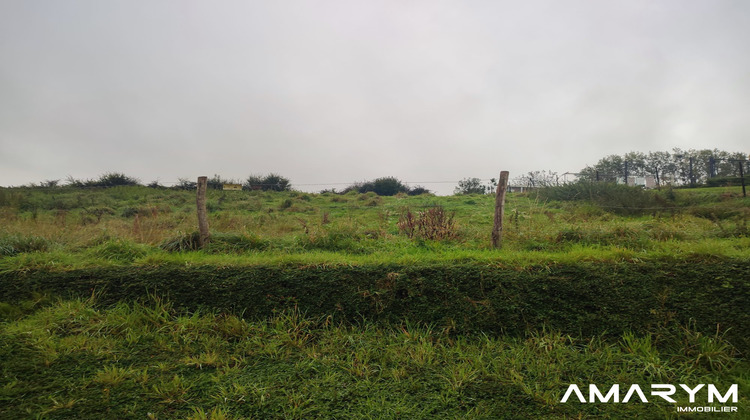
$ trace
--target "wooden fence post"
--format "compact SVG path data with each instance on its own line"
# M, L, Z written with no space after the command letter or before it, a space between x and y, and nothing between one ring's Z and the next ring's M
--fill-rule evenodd
M207 217L206 197L207 183L207 176L198 177L197 188L197 210L199 234L199 247L202 248L208 243L210 238L209 233L209 229Z
M492 234L492 248L501 248L502 244L503 217L504 211L504 202L507 188L507 184L509 175L509 171L501 171L496 191L495 209L494 218L494 224Z

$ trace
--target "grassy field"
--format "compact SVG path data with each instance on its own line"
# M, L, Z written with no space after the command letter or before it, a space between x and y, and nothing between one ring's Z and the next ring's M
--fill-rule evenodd
M712 253L718 255L746 256L750 200L741 197L739 187L665 191L645 197L622 194L598 202L587 200L557 200L532 195L508 194L506 207L503 252L490 249L494 197L486 195L436 197L431 195L382 197L369 193L344 195L283 192L208 191L209 222L214 243L205 251L181 258L215 260L239 255L243 261L254 259L368 260L408 258L491 258L527 260L554 254L563 258L607 258L612 254L653 254ZM0 214L4 224L0 242L3 266L54 261L64 265L109 264L152 262L173 258L176 252L195 249L194 233L197 229L194 192L140 187L117 187L106 189L0 189ZM415 234L410 238L402 224L408 210L417 218L422 213L439 210L452 220L440 241Z
M678 418L674 404L659 402L627 404L558 403L569 383L610 385L651 384L739 384L738 414L719 414L741 419L749 410L750 368L745 355L724 338L724 329L712 332L663 313L665 321L621 333L581 335L534 327L522 334L456 333L444 327L391 319L386 323L342 318L335 313L314 316L288 305L261 317L246 318L240 313L179 309L162 297L144 296L140 299L102 304L99 297L77 298L37 295L30 289L26 299L0 302L0 418ZM34 273L71 273L161 267L203 267L201 273L229 268L295 267L324 271L331 267L424 267L460 267L465 265L544 273L547 268L589 263L621 270L641 270L651 261L721 264L743 266L750 258L750 239L747 226L750 204L737 187L664 190L657 192L593 186L569 186L527 194L507 195L503 249L489 247L495 197L480 195L437 197L431 195L382 197L372 194L348 194L209 190L208 203L212 241L207 249L196 250L195 192L141 187L0 189L0 277L22 279ZM746 287L750 279L708 279L722 287ZM678 405L687 405L687 394L677 394Z

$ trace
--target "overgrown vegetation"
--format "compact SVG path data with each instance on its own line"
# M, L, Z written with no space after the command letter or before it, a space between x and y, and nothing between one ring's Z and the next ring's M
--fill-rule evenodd
M324 250L342 253L382 255L385 260L402 255L423 255L427 249L444 253L488 250L495 198L490 195L420 196L380 196L375 193L312 194L290 191L232 191L208 190L209 224L218 244L233 240L235 245L225 245L235 254L267 252L282 255ZM747 238L747 222L750 215L750 201L742 196L740 187L647 190L608 183L581 182L536 190L531 193L508 193L505 209L504 250L498 256L525 251L568 252L583 244L588 246L586 253L597 254L602 246L642 252L662 252L667 248L703 248L708 240L724 241L716 250L738 249L729 241ZM5 222L0 241L3 255L12 256L51 251L79 254L103 237L144 245L148 256L164 250L173 252L197 250L188 233L196 231L194 191L133 186L80 190L76 188L60 187L50 190L31 188L0 188L0 214ZM417 221L422 213L424 222Z
M399 231L405 234L410 238L415 238L439 241L449 239L454 239L458 237L457 226L454 220L455 213L449 213L441 206L436 206L414 214L408 207L400 217L398 223Z

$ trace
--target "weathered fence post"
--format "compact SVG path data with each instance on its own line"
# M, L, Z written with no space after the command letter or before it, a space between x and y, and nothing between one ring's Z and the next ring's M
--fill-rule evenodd
M494 220L494 224L492 234L492 248L501 248L502 244L503 219L504 207L504 203L507 187L509 172L507 171L501 171L499 180L497 185L496 194Z
M207 183L207 176L198 177L197 188L197 210L199 234L199 247L202 248L209 242L209 229L207 217L206 197Z

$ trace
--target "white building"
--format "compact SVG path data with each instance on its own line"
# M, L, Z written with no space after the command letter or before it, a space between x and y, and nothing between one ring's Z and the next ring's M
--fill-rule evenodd
M641 186L647 189L652 189L657 187L655 177L651 175L646 176L628 176L627 185L630 186ZM624 178L617 178L617 184L624 184Z

